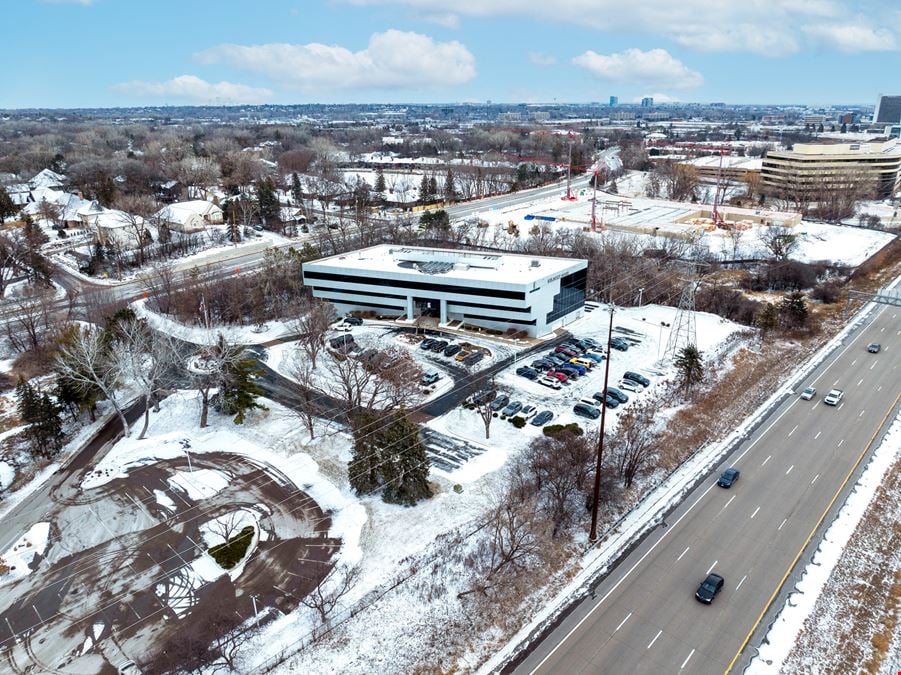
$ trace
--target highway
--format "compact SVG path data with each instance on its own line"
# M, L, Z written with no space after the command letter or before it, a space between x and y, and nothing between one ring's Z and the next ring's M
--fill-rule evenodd
M874 446L897 411L901 387L901 308L880 306L869 322L852 334L798 389L814 385L818 394L810 402L791 395L744 442L667 517L668 527L657 527L602 580L591 597L584 598L513 670L517 673L709 673L742 672L800 570L824 530L820 525L841 506L846 485L851 485L866 461L857 463ZM699 584L711 570L725 577L725 586L709 607L693 598ZM729 490L715 486L720 471L730 466L741 469L741 479ZM823 397L833 386L844 390L844 401L837 407L824 406ZM882 352L870 355L865 348L870 341L883 344Z

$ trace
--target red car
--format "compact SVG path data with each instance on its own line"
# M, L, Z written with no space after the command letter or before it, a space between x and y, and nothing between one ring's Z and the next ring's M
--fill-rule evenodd
M564 345L560 345L555 349L555 353L561 354L565 354L568 358L573 358L579 355L579 352L567 346Z
M565 374L555 371L549 371L545 374L548 376L556 379L562 383L568 382L568 378Z

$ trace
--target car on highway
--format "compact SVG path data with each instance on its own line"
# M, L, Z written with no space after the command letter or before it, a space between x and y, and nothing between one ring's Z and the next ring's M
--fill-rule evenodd
M453 357L463 349L459 344L450 344L444 351L444 355L447 357Z
M537 381L538 383L555 390L559 390L562 386L561 382L553 377L547 375L539 377Z
M632 392L639 393L643 391L643 387L638 383L627 379L622 379L617 385L617 387L623 390Z
M647 388L651 384L649 379L640 374L633 371L626 371L623 376L623 379L631 380L638 383L643 387Z
M740 471L733 467L731 467L724 471L718 480L717 485L724 488L731 488L738 480L740 476Z
M718 574L710 573L700 585L696 592L695 596L697 600L705 604L711 604L718 592L723 588L724 582L724 578Z
M530 423L535 426L539 427L544 425L551 421L554 417L554 413L548 410L544 410L534 416Z
M825 404L833 406L837 406L841 402L843 398L843 391L838 389L832 389L826 395L823 400Z
M520 411L523 407L523 403L516 401L512 401L501 411L501 415L508 417L514 415Z
M578 416L585 417L591 419L596 419L600 417L601 412L599 408L585 403L579 402L573 408L573 412Z
M879 353L881 349L881 344L879 343L870 343L867 347L867 351L870 353Z
M490 407L495 412L499 411L505 407L510 401L509 395L504 394L500 394L491 402Z
M805 388L799 397L803 400L811 400L816 394L816 388L811 386Z
M629 401L629 397L625 393L618 389L614 387L608 387L606 393L612 396L617 399L621 403L626 403Z

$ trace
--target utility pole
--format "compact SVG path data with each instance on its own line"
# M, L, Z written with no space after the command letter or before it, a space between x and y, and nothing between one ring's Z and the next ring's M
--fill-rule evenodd
M603 390L604 398L601 408L601 420L598 440L596 469L594 485L589 542L593 545L598 539L597 528L600 493L601 475L604 447L605 434L606 402L611 356L612 333L614 306L611 301L609 309L610 313L610 321L608 329L608 338Z

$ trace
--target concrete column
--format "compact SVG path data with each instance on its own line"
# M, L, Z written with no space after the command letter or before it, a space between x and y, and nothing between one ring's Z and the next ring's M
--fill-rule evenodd
M440 324L447 324L448 321L447 316L447 301L444 299L440 299Z
M414 310L414 302L412 296L407 296L406 301L406 306L407 320L411 321L415 321Z

